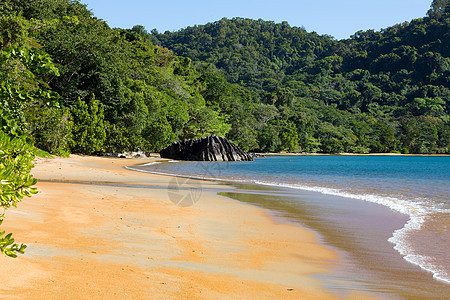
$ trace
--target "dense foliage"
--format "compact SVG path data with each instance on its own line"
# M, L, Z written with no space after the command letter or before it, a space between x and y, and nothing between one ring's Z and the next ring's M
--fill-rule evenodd
M36 179L32 178L30 172L34 158L34 148L26 142L24 138L15 138L11 139L4 133L0 130L0 176L1 180L0 187L0 209L4 209L0 216L0 225L2 224L4 216L4 210L12 206L16 207L17 203L21 201L24 196L30 196L37 192L32 186L36 183ZM26 246L22 244L20 245L16 244L11 233L5 235L5 231L0 231L0 252L11 257L16 257L19 253L23 254Z
M259 106L249 111L256 119L261 110L265 111L264 124L253 122L251 129L257 132L256 148L265 151L294 150L329 152L392 152L415 153L448 153L450 149L449 119L450 99L450 11L448 1L433 1L428 17L396 25L377 32L370 30L357 32L348 40L337 41L328 36L321 36L287 24L237 18L231 20L225 19L201 26L189 27L183 30L161 34L153 30L152 37L154 42L173 50L176 54L189 57L195 61L207 62L219 69L229 82L237 84L251 91ZM282 141L292 135L290 142ZM235 110L227 111L232 116ZM298 135L298 150L295 142Z
M30 111L44 107L51 107L57 95L48 88L44 81L45 75L57 75L58 72L48 54L38 49L37 44L27 36L29 32L41 26L52 26L58 24L56 20L50 23L37 22L32 20L28 21L17 15L11 14L9 15L0 15L0 126L0 210L0 226L3 222L6 208L14 207L26 196L36 193L35 188L31 187L37 182L30 173L35 150L29 133L30 123L28 117ZM5 231L0 231L0 252L13 258L24 252L26 245L17 245L11 233L5 235Z
M54 92L58 92L60 109L34 114L39 116L38 124L47 124L54 121L58 116L65 120L58 136L46 133L47 130L53 131L51 127L36 125L33 136L37 145L53 153L64 153L73 152L90 154L104 151L143 150L159 151L162 147L181 138L198 137L208 134L226 135L230 128L226 117L218 110L207 105L201 93L206 89L200 74L191 65L191 59L176 56L165 48L153 45L144 29L140 25L128 30L109 28L105 22L96 18L79 1L59 0L33 0L25 1L5 0L4 10L21 15L27 19L51 20L76 17L79 22L68 23L63 26L47 26L32 35L52 58L59 72L59 76L49 76L47 82ZM99 121L97 125L90 124L94 118Z
M450 152L449 87L450 69L449 48L450 32L448 0L434 0L427 17L396 25L380 31L360 31L347 40L337 41L329 36L321 36L287 24L237 18L160 34L154 29L150 34L139 24L131 29L112 29L104 22L94 17L86 6L75 0L5 0L0 7L1 16L20 15L24 21L36 23L39 30L31 30L30 35L43 47L31 48L54 62L54 69L46 71L39 92L46 92L49 99L57 100L58 106L33 106L24 110L21 116L2 116L3 122L20 118L27 121L27 132L39 147L56 154L75 152L90 154L105 151L141 150L156 151L176 140L215 134L227 137L246 150L272 151L444 153ZM61 124L54 130L55 123Z

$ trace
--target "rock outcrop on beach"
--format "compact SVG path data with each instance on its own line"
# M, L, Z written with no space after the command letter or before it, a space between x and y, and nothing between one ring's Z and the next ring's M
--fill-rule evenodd
M213 135L198 139L192 139L175 142L160 151L161 158L167 158L179 160L200 161L252 161L253 159L251 155L245 152L225 138Z

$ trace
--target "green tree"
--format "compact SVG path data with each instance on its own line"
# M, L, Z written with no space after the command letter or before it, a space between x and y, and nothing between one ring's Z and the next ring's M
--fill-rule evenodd
M220 116L219 112L218 112L206 107L199 107L201 108L196 108L190 113L191 117L185 124L183 129L183 133L181 138L195 138L204 137L210 135L216 135L224 137L231 130L231 125L227 123L227 116Z
M43 107L30 110L27 114L27 119L30 120L30 133L34 141L35 146L52 154L60 156L68 156L70 153L70 144L72 135L73 123L70 111L68 108Z
M265 124L258 132L258 143L259 147L262 152L275 152L279 150L281 143L281 141L279 135L279 127L273 124Z
M76 105L72 107L71 111L74 125L73 126L72 134L73 136L72 151L76 153L91 154L102 151L106 137L104 122L103 106L93 95L90 103L88 104L80 99L78 101Z
M34 147L27 143L26 139L16 137L12 139L0 130L0 209L4 209L0 216L0 226L5 216L4 211L12 206L16 207L18 203L26 196L30 197L33 194L37 193L36 189L32 186L38 181L31 176L30 171L33 166L32 162L34 159ZM23 254L26 246L22 244L20 245L16 244L11 233L5 235L5 231L0 231L0 251L5 255L12 257L17 257L17 254Z
M408 153L418 153L429 154L436 153L437 149L437 143L439 138L437 129L436 124L436 119L431 117L422 116L415 118L408 118L402 121L405 136L403 139L403 152Z
M9 134L17 136L28 132L29 128L29 120L26 119L26 112L34 107L56 105L58 98L58 94L50 90L45 82L46 76L57 76L59 73L48 54L39 49L34 46L28 45L32 42L27 36L27 31L31 30L32 24L21 17L13 15L7 16L0 15L0 25L1 29L0 40L0 98L1 110L0 122L1 130Z
M297 152L299 148L299 137L296 128L295 124L292 122L287 122L283 127L281 133L281 141L280 150L284 151L293 152Z
M427 14L432 18L438 19L446 12L450 12L450 2L449 4L448 0L433 0L431 7Z

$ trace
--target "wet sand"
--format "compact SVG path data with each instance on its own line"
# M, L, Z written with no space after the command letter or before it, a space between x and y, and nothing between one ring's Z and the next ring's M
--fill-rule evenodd
M0 299L161 299L174 298L203 299L219 298L264 299L307 299L368 298L365 294L355 291L339 295L325 288L316 275L327 274L339 263L337 253L319 243L316 233L299 226L274 222L265 210L218 195L215 191L224 190L218 183L195 181L185 182L177 181L172 177L138 173L123 167L152 161L73 156L69 158L42 159L37 162L32 174L41 181L36 185L40 193L26 199L15 209L8 210L2 229L13 233L17 242L27 244L26 254L16 259L1 256ZM175 204L177 197L185 199L188 195L196 204L184 207Z

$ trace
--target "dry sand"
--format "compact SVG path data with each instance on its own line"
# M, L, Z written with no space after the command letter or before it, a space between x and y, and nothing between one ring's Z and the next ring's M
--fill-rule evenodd
M315 233L295 225L275 223L264 210L217 195L213 190L219 188L217 183L196 181L188 183L198 187L178 192L182 195L201 193L199 201L190 207L181 207L174 204L169 187L174 184L173 177L139 173L123 167L150 161L144 160L119 159L71 156L70 158L40 159L33 170L34 176L40 180L37 186L39 194L25 200L15 209L9 209L2 229L13 233L17 242L27 244L26 254L14 259L0 256L0 299L156 299L177 298L200 299L331 299L338 298L334 293L321 287L322 282L310 275L328 273L337 262L337 254L318 243ZM359 298L360 294L355 293L344 297Z

